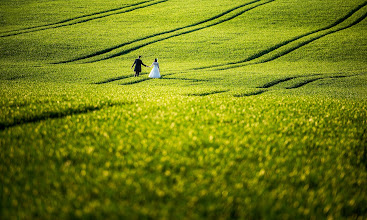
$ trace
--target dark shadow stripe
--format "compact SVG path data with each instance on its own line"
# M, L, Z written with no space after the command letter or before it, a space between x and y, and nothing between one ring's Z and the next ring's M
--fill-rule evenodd
M205 96L221 93L227 92L230 90L220 90L216 91L202 93L199 93L187 94L187 96Z
M315 81L322 79L325 79L323 78L317 78L313 79L309 79L301 82L289 87L286 87L286 89L293 89L301 87Z
M94 84L103 84L115 81L124 79L129 78L131 77L129 76L119 76L121 77L111 78L104 81L93 83Z
M151 78L141 78L143 79L139 79L134 81L118 84L121 85L130 85L139 83L149 80L153 79Z
M366 73L360 73L362 74L346 75L338 75L334 76L322 77L311 79L306 80L298 83L292 86L288 87L285 88L287 89L293 89L301 87L318 80L325 79L334 79L345 78L352 77L364 74Z
M261 86L257 87L258 88L267 88L277 85L277 84L291 80L295 78L298 78L296 77L288 77L286 78L280 79L269 82Z
M232 95L235 97L245 97L258 95L263 93L267 91L265 90L261 90L257 91L248 93L238 94Z
M201 79L197 79L183 78L163 78L161 79L176 80L180 80L194 82L209 82L210 80Z
M260 1L262 0L257 0L238 6L220 14L205 20L189 25L182 27L159 33L146 36L146 37L141 38L121 44L99 51L93 53L88 55L64 61L52 63L55 64L59 64L73 62L82 60L98 56L98 55L102 55L112 51L128 45L148 39L166 34L172 33L181 30L188 28L197 26L214 20L224 16L225 15L238 9L255 3ZM132 51L136 50L140 48L148 45L154 43L174 37L189 33L206 28L207 27L213 26L214 25L210 25L208 26L196 29L191 31L187 31L180 34L177 34L167 37L154 41L149 42L133 48L123 51L119 53L106 58L103 58L95 61L91 61L91 62L95 62L103 60L112 58L118 56L123 55ZM244 13L243 11L241 14ZM235 17L231 18L232 19Z
M109 104L98 106L89 106L83 107L79 109L67 109L63 111L57 112L49 111L51 112L45 112L38 115L28 117L20 118L16 118L11 122L0 122L0 131L9 128L16 126L25 124L38 122L50 119L65 118L63 117L69 116L87 113L97 111L103 109L101 108L109 107L117 105L124 105L128 103L109 103Z
M364 2L364 3L358 6L352 10L345 16L339 19L335 22L332 24L322 28L303 34L295 37L291 39L280 43L274 46L259 52L243 60L238 61L236 62L232 62L224 64L205 66L206 67L193 68L193 70L208 69L208 68L223 67L228 65L232 65L244 63L248 62L263 56L280 48L281 47L286 45L290 43L305 37L325 30L330 29L338 25L350 17L362 8L366 6L367 2ZM219 70L231 69L231 67L227 67ZM281 56L277 56L277 57L273 59L269 59L268 61L270 61L280 57ZM300 47L296 48L297 49ZM235 68L237 67L232 67Z
M259 88L269 88L276 85L281 83L284 82L297 78L305 77L318 76L322 74L312 74L312 75L296 76L288 77L275 80L264 84L264 85L256 87Z
M0 37L6 37L18 35L22 34L35 32L49 29L53 29L63 27L69 26L77 24L83 23L94 20L103 18L114 15L121 14L129 12L151 6L168 1L169 0L160 0L162 1L155 2L142 6L137 7L130 9L125 10L121 12L118 12L110 14L100 16L96 17L88 18L80 21L76 21L71 23L65 23L65 22L59 25L50 27L48 27L52 25L43 26L45 27L39 29L33 30L24 31L19 33L14 33L5 35L1 35ZM141 5L139 4L134 4L137 5Z
M14 76L4 79L7 80L12 81L20 79L22 79L30 77L30 75L17 75L19 76Z
M104 84L120 80L130 78L134 78L133 74L130 76L123 76L112 78L106 79L106 80L94 83L91 84ZM167 76L177 74L175 73L167 73L169 74L165 74L161 76L161 79L168 79L163 77ZM140 76L147 75L149 74L147 73L140 73ZM120 84L123 85L125 84ZM128 82L127 84L129 84Z

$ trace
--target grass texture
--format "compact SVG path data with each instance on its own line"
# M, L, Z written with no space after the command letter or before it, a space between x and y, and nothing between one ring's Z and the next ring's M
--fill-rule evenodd
M163 0L89 1L73 0L67 1L1 0L0 8L0 219L327 219L365 219L367 215L367 52L366 27L367 1L317 0L209 0ZM158 57L162 78L152 79L148 77L150 69L144 67L140 77L135 77L130 67L139 54L148 66Z

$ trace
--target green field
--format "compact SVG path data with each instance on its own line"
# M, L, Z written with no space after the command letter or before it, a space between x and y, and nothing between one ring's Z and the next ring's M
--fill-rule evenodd
M0 219L367 219L367 53L367 0L127 0L123 1L81 0L0 0ZM131 66L139 54L148 66L157 57L161 68L162 79L148 78L151 68L144 68L140 77L134 77Z

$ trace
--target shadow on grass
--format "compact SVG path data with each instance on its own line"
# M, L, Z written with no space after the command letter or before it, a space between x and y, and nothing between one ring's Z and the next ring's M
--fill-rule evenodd
M286 87L286 89L293 89L298 88L313 82L321 79L325 79L323 78L315 78L313 79L308 79L293 85L294 86Z
M239 94L232 95L235 97L247 97L252 96L259 95L267 91L265 90L261 90L257 91L247 93Z
M87 113L97 111L107 107L110 107L118 105L125 105L130 103L109 103L104 105L98 106L87 106L75 109L67 109L63 111L51 111L42 113L39 115L32 116L19 118L15 118L12 122L0 122L0 131L9 128L16 126L25 124L38 122L43 121L49 119L54 119L63 118L69 116Z
M197 93L187 94L187 96L206 96L216 94L227 92L230 90L217 90L215 91L201 93Z
M211 80L202 79L198 79L182 78L174 78L162 77L162 79L169 80L180 80L184 81L197 82L210 82Z
M120 85L130 85L139 83L149 80L153 79L151 78L143 78L139 79L132 81L119 84Z
M278 84L284 82L297 78L298 77L288 77L286 78L280 79L269 82L261 86L257 87L258 88L269 88Z
M359 75L363 75L361 74L355 74L351 75L339 75L323 77L314 78L312 79L308 79L293 85L294 86L286 87L286 89L292 89L299 88L315 81L317 81L323 79L333 79L346 78L355 76Z

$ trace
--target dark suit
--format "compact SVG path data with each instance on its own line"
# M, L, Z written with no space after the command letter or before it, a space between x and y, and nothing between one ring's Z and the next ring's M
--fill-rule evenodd
M146 66L145 63L144 65L141 59L136 59L133 65L133 66L135 65L134 71L137 73L134 75L139 76L139 74L141 71L141 65Z

